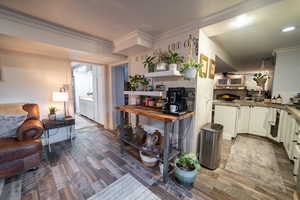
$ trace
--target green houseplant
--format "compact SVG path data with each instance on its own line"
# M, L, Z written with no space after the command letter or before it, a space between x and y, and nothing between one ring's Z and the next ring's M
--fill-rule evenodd
M134 91L137 90L139 91L144 90L146 89L149 83L149 80L147 79L142 75L135 75L133 76L129 76L129 81L130 89Z
M155 68L155 64L154 62L156 58L155 56L147 56L144 62L143 61L144 67L144 68L148 68L148 73L154 72Z
M180 68L180 72L184 74L185 78L189 79L193 79L195 78L197 74L201 77L203 76L202 71L202 66L204 65L197 63L192 57L185 62L181 64Z
M189 185L193 184L194 181L200 168L201 168L199 162L195 153L186 153L181 155L180 155L178 159L175 160L175 177L184 185Z
M178 64L184 63L183 62L183 56L181 56L176 52L169 51L168 62L169 66L169 70L175 71L177 70Z
M51 106L49 107L49 111L48 118L51 120L55 120L56 118L56 112L59 110L55 107Z
M169 55L168 52L164 52L160 50L158 54L158 60L156 66L156 71L164 71L168 70Z

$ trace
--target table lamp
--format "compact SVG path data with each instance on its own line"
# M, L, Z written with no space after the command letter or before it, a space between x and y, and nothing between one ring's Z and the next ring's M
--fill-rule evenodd
M53 92L52 99L53 101L58 102L64 102L64 112L66 118L67 116L66 102L68 101L68 93L62 90L59 92Z

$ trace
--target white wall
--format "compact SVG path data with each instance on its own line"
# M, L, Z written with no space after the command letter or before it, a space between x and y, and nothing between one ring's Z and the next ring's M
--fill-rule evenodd
M209 58L215 60L216 56L220 57L223 61L232 66L234 66L234 63L230 55L221 47L215 42L208 37L207 36L200 28L199 35L199 52L203 54Z
M54 59L42 56L4 51L0 51L0 67L2 71L2 81L0 81L0 103L8 103L27 102L39 104L42 118L46 117L48 113L48 109L50 105L57 106L62 114L63 111L63 103L56 103L52 102L52 92L57 90L65 84L71 84L71 70L69 61ZM72 105L69 105L69 111L72 111ZM72 102L72 95L70 95L70 102Z
M296 48L295 48L288 50L279 50L275 53L277 54L276 59L275 74L274 72L273 90L272 95L276 97L279 93L282 97L284 103L288 103L290 98L294 96L298 93L300 93L300 47Z

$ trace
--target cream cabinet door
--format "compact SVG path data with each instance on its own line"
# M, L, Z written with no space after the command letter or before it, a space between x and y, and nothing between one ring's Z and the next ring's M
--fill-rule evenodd
M250 109L252 109L248 106L241 106L239 111L238 120L238 133L249 133L249 129L250 113Z
M250 118L249 131L252 135L253 134L260 136L266 136L268 128L267 127L267 117L269 112L269 108L261 107L252 107L250 113Z
M229 140L230 140L235 137L236 137L237 131L237 123L238 109L237 107L227 106L223 106L217 105L215 106L214 123L217 123L223 125L223 138Z

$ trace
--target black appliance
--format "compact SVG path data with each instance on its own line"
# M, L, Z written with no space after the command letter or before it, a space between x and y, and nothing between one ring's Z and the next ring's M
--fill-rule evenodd
M181 115L194 110L195 88L185 88L181 87L179 88L170 88L168 89L166 97L167 97L167 101L163 107L163 112L165 113L177 115Z

